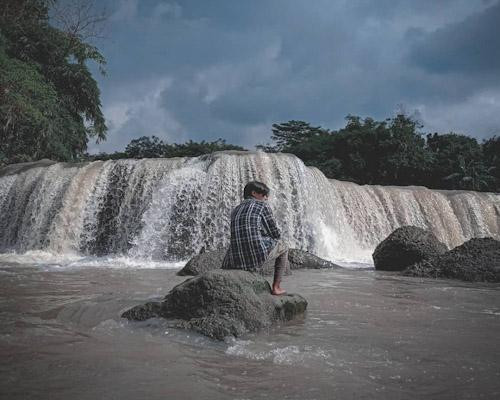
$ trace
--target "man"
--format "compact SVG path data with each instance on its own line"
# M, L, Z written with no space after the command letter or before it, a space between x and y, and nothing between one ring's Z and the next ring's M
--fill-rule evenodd
M261 270L265 260L275 260L272 290L272 295L281 295L286 292L280 287L282 276L288 265L288 247L280 240L281 236L280 230L276 225L270 206L267 202L270 190L265 184L257 181L251 181L244 188L244 201L232 210L231 217L231 235L230 246L225 256L222 268L227 269L242 269L254 272Z

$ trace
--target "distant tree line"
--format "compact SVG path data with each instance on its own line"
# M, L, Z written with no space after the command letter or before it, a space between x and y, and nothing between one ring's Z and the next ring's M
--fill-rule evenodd
M474 138L461 134L452 133L444 134L420 132L423 126L412 118L403 114L382 121L350 115L346 119L346 126L338 130L330 130L301 121L294 120L272 125L271 144L256 146L262 150L268 152L282 152L297 155L306 165L317 167L329 178L351 181L359 184L384 185L420 185L435 189L455 189L500 192L500 137L495 136L480 143ZM246 150L242 147L228 144L222 138L212 142L199 142L189 141L183 144L168 144L155 136L149 137L146 136L133 140L127 145L124 151L108 154L86 155L85 160L101 160L127 158L143 158L196 156L222 150Z
M194 157L218 151L229 150L233 150L246 151L243 147L235 145L227 144L225 140L220 138L214 141L209 142L205 141L197 142L190 140L184 143L180 144L175 143L171 144L167 143L155 136L144 136L137 139L133 139L126 147L124 151L111 153L101 153L92 155L86 154L80 159L90 161L129 158L141 159L142 158L160 158L183 157Z
M318 167L328 178L352 181L361 184L400 185L420 185L436 189L457 189L500 192L500 137L495 136L480 143L474 138L465 135L453 133L444 134L432 133L425 134L420 131L423 126L410 117L400 114L394 117L382 121L350 115L344 128L335 131L313 126L306 122L294 120L272 126L271 144L257 146L263 150L269 152L284 152L293 154L303 160L306 165Z

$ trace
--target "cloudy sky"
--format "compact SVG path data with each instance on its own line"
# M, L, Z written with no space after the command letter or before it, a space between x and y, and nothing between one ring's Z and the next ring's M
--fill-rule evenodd
M382 119L392 116L401 106L410 113L416 112L427 131L464 133L481 139L500 134L500 0L176 0L104 0L108 14L107 39L96 43L108 60L107 76L96 75L102 92L103 109L109 127L108 140L100 145L90 144L90 152L122 150L133 138L155 135L168 142L226 139L228 143L239 144L251 149L255 144L268 142L272 123L299 119L334 130L345 125L345 116L351 114Z

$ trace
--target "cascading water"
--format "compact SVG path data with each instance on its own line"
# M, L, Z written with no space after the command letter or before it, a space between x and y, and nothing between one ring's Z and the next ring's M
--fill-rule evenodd
M267 154L259 152L220 152L209 155L193 158L127 160L72 164L43 162L10 166L0 171L0 251L21 253L34 250L42 250L56 254L114 255L143 260L182 260L204 249L208 250L222 247L228 244L229 215L232 208L239 203L244 185L251 180L260 180L267 183L272 191L270 202L284 236L292 247L304 249L335 261L370 262L373 248L393 230L402 225L414 225L430 229L449 247L458 245L472 237L489 236L500 239L500 194L459 191L439 191L418 187L361 186L353 183L326 179L318 169L306 167L296 156L281 154Z

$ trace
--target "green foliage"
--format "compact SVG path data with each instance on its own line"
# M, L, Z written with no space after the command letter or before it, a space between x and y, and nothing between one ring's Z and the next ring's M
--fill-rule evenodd
M191 140L182 144L175 144L171 145L167 153L169 157L195 157L200 155L212 153L218 151L232 150L245 151L243 147L235 145L227 144L225 140L220 138L216 140L211 142L202 141L200 142L195 142Z
M349 180L359 183L378 184L397 184L401 185L418 184L423 170L427 169L430 161L429 157L425 150L425 141L418 132L420 126L414 121L402 115L381 122L368 118L363 120L359 117L350 115L346 118L347 122L346 126L338 131L331 131L318 127L312 127L307 123L300 121L292 121L282 124L273 124L273 137L274 145L260 146L265 150L282 151L294 154L305 161L307 165L315 166L322 170L327 177Z
M411 118L401 114L388 120L387 129L389 133L389 137L382 144L383 148L382 157L381 168L384 174L384 184L411 185L420 184L424 184L424 179L430 168L431 157L425 147L426 142L419 132L419 129L423 127Z
M423 185L430 188L498 191L500 184L500 139L495 137L481 145L473 138L452 133L443 135L434 134L425 136L421 133L422 125L406 115L400 114L392 118L381 121L349 115L345 127L336 131L311 126L304 121L291 121L280 124L274 124L271 138L274 143L259 147L264 150L272 152L281 151L294 154L300 158L308 165L317 167L329 178L352 181L361 184L404 185Z
M275 143L273 146L269 145L261 145L257 147L265 151L272 152L281 152L298 145L313 138L324 134L324 130L320 127L313 127L303 121L292 120L288 122L279 124L272 124L272 134L271 138Z
M35 66L7 57L3 47L0 47L0 89L3 95L0 97L1 157L10 162L18 162L34 160L44 158L53 158L56 153L59 160L71 160L75 150L84 150L86 146L86 132L84 127L80 124L75 123L70 116L70 112L58 96L54 85L46 81Z
M85 160L102 160L128 158L134 158L138 159L143 158L194 157L219 151L230 150L246 151L243 147L229 144L226 144L226 140L220 139L210 142L205 141L197 142L190 140L182 144L169 144L164 142L156 136L148 137L144 136L137 139L132 140L126 147L124 152L116 152L111 154L101 153L97 155L86 155Z
M70 35L49 25L48 10L54 2L49 0L3 0L0 16L0 162L7 163L36 160L44 157L62 161L74 160L84 153L89 137L96 137L98 141L105 139L106 125L101 111L100 94L97 84L86 65L86 61L95 61L102 67L106 61L96 48L83 42L76 35Z
M487 190L495 184L495 177L491 175L492 167L487 167L480 161L471 161L467 162L463 156L458 156L458 164L457 171L443 178L443 181L447 182L452 189L456 189L475 190L479 191L483 190Z
M144 136L133 140L126 146L125 151L126 158L151 158L164 157L167 153L167 145L156 136L148 137Z
M500 192L500 137L495 136L483 142L482 147L484 159L484 163L488 168L488 173L493 177L495 182L489 190Z
M453 188L457 187L457 183L455 179L449 179L454 174L464 174L467 167L480 162L482 158L481 148L476 139L463 135L452 133L439 135L435 133L427 135L427 144L429 152L432 154L433 160L432 166L433 174L430 184L431 187L438 187Z

